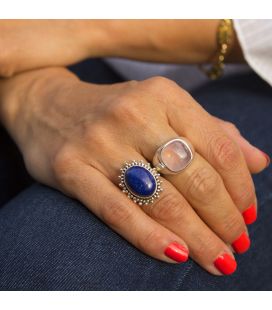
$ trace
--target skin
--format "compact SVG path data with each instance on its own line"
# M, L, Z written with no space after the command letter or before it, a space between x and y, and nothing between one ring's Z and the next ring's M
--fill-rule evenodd
M55 66L65 66L90 57L122 57L141 60L196 64L209 61L216 51L216 31L218 20L62 20L39 21L35 20L0 21L0 76L5 77L0 83L0 119L21 150L28 171L36 180L58 189L67 195L79 200L113 229L146 254L170 263L175 263L163 253L170 242L176 241L188 248L193 259L209 272L220 275L212 262L221 254L226 252L233 256L230 245L246 228L241 213L256 201L254 186L250 174L262 171L267 163L262 153L244 139L234 125L209 115L192 97L173 82L163 78L155 78L140 82L134 81L111 85L99 85L83 83L67 70L62 68L44 68ZM152 206L138 207L123 194L118 187L118 174L123 162L133 158L151 161L156 148L175 136L186 136L193 144L196 150L196 156L192 164L181 174L164 178L164 193ZM235 37L228 61L244 61L238 42ZM146 135L141 134L143 128Z
M216 33L219 20L211 20L0 20L0 45L1 49L0 58L0 76L9 77L17 73L32 69L53 66L66 66L90 57L122 57L140 60L178 63L197 64L210 62L217 50ZM235 35L228 59L231 63L244 61L237 37Z
M230 244L247 230L241 213L256 201L255 191L250 172L256 172L265 168L267 162L261 152L245 141L234 126L217 119L209 114L185 91L172 81L159 77L139 82L133 81L109 85L99 85L84 83L67 70L62 68L50 68L23 73L0 83L1 102L0 107L0 119L21 150L28 171L36 180L53 187L80 201L103 221L140 250L157 259L171 263L176 263L164 254L165 248L172 242L178 242L188 248L191 257L207 271L216 275L222 275L213 265L214 260L223 253L228 253L233 256ZM163 143L176 136L186 136L193 144L196 150L196 156L193 162L182 174L162 177L164 190L155 203L141 208L128 199L118 188L119 169L126 160L135 160L151 161L155 150Z

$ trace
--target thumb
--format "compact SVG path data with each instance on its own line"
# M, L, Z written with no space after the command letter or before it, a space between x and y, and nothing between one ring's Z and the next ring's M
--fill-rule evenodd
M214 117L219 124L234 140L240 147L240 148L243 153L249 169L251 173L258 173L262 171L267 167L269 166L270 162L270 158L268 155L251 144L241 135L239 131L233 123L226 121L220 119L216 117Z

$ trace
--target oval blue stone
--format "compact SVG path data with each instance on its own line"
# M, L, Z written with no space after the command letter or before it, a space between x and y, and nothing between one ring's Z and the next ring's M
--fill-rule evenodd
M147 197L151 196L155 193L156 189L156 182L155 178L150 171L149 171L143 167L138 166L134 166L127 169L124 177L125 183L128 188L134 195L142 197Z

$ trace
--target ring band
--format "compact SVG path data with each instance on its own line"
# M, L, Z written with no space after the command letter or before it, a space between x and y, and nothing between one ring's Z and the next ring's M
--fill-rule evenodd
M192 161L194 157L195 152L193 147L191 143L187 139L183 137L178 137L167 142L158 148L154 156L153 161L153 165L157 171L163 174L175 174L179 173L185 169Z
M160 172L164 174L175 174L184 170L193 160L195 151L193 147L189 141L182 137L178 137L167 142L157 149L153 159L153 164L154 168L151 167L150 163L145 163L142 161L138 161L134 160L129 163L127 161L121 169L120 181L119 185L124 193L137 204L142 205L147 205L152 203L159 197L159 193L163 190L161 185Z

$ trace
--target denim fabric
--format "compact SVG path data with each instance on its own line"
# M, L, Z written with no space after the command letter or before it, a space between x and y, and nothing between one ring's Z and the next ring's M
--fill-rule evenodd
M251 249L245 254L237 255L238 269L236 273L227 277L217 277L209 274L191 260L184 264L174 265L161 262L143 254L114 232L78 202L65 196L57 191L34 182L29 187L29 179L25 177L25 172L20 173L16 160L21 160L19 155L14 157L7 155L11 142L5 134L0 137L1 153L0 162L1 174L0 243L0 290L7 290L272 290L272 194L270 190L272 183L271 168L254 177L259 203L259 220L248 228L252 241ZM206 85L193 91L193 95L210 113L234 122L245 136L253 143L272 155L271 129L272 103L272 89L254 74L235 75ZM120 81L119 77L100 61L96 60L78 65L72 68L83 80L110 83Z

